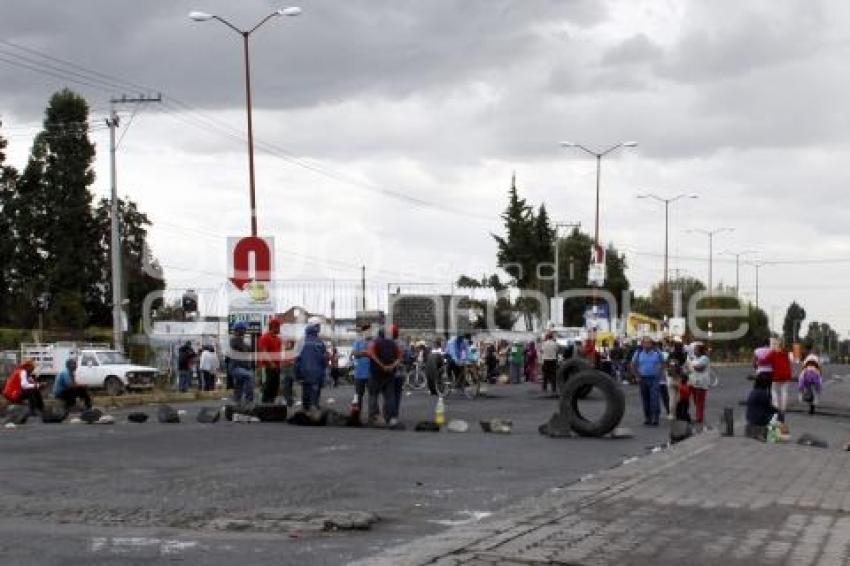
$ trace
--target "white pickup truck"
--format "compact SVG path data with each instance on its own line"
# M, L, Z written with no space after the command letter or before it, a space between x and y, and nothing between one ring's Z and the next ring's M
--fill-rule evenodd
M157 368L131 364L120 352L110 349L108 345L99 345L95 344L80 346L70 343L59 343L49 345L23 344L21 353L22 359L33 359L37 363L35 372L41 381L51 382L64 369L66 361L71 358L77 359L78 367L75 377L78 384L93 388L104 388L109 395L119 395L127 390L136 389L149 389L153 387L158 373Z

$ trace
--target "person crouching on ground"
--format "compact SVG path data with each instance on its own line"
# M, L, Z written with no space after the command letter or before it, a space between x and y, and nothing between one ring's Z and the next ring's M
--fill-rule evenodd
M66 360L66 367L59 374L54 382L53 391L54 398L62 400L69 411L75 406L77 399L81 399L86 409L92 409L92 400L85 386L77 384L75 377L75 373L77 369L77 361L73 358Z
M777 409L773 406L770 392L771 384L771 379L769 374L764 373L756 376L753 387L747 398L746 407L746 413L747 427L746 436L762 440L766 440L767 428L773 416L777 413Z
M676 387L676 401L674 409L675 419L683 422L691 423L690 408L691 388L689 384L687 375L683 374L677 378L678 385Z
M320 399L322 386L325 380L329 360L329 356L326 345L319 336L320 326L318 321L313 320L305 327L305 336L295 360L295 376L297 380L302 382L302 408L313 420L318 420L320 413Z
M799 398L801 402L809 404L809 414L814 414L821 394L823 382L819 359L813 353L804 358L803 367L798 378L798 382Z
M34 375L35 368L35 364L33 360L25 360L21 365L16 368L12 374L7 380L2 393L9 403L16 404L22 403L25 401L29 404L30 415L34 416L37 411L44 411L44 403L40 391L38 382Z

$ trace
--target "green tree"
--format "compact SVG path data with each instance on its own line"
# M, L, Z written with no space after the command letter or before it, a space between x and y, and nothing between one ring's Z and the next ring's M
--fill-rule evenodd
M821 354L824 353L832 353L839 341L838 334L829 324L824 322L813 321L808 324L806 336L803 340L804 347L809 351Z
M119 199L119 221L121 229L122 279L123 283L122 296L129 300L128 317L130 328L137 328L141 319L144 300L148 294L165 288L159 265L151 255L147 242L148 229L152 224L148 216L139 210L136 202ZM102 266L102 280L107 282L103 289L98 308L92 312L93 321L99 324L110 325L112 321L111 304L112 300L111 231L111 214L110 201L102 198L95 212L95 222L98 229L101 256L98 264Z
M505 270L513 279L514 285L522 289L527 289L534 280L537 261L537 248L534 242L534 216L532 208L528 205L525 199L519 197L515 181L509 191L509 204L501 216L505 227L505 236L492 235L497 244L497 254L498 266Z
M693 295L706 290L705 284L697 278L684 276L672 279L668 282L670 291L669 300L665 305L663 282L659 282L651 287L648 297L635 297L632 302L632 311L660 319L666 315L671 316L674 312L674 299L677 293L681 295L681 316L687 318L690 301Z
M478 300L471 300L472 306L486 314L489 307L493 310L493 317L496 327L502 330L511 330L517 319L514 309L509 299L503 296L498 296L494 302ZM494 274L489 276L484 275L480 281L468 276L461 275L456 282L457 287L470 289L491 288L498 294L508 288L502 283L498 275ZM476 327L480 329L486 329L488 321L486 315L476 320Z
M13 254L9 264L8 272L10 295L9 319L13 324L23 327L33 327L37 318L34 306L36 296L47 290L45 273L47 269L46 242L49 222L45 212L46 195L45 176L47 149L47 135L43 132L35 137L27 164L17 181L6 205L9 209L10 237Z
M533 242L535 246L535 263L533 275L537 280L537 266L546 263L551 263L554 258L554 252L555 230L551 223L548 213L544 204L541 204L536 215L533 219ZM553 294L554 288L553 281L545 280L547 281L537 281L536 289L543 292L550 298Z
M55 325L77 327L81 322L78 310L73 309L72 304L78 303L83 313L92 313L102 302L102 269L98 228L93 215L91 186L95 178L92 166L96 150L88 136L88 104L81 96L65 88L52 96L47 106L44 124L46 150L43 182L45 199L43 203L47 225L45 229L44 252L47 260L46 279L48 291L52 293L57 304L65 304L69 308L51 313L50 320Z
M14 224L13 223L14 215L13 198L18 175L14 168L5 164L5 150L7 142L0 134L0 234L4 235L0 239L0 323L9 323L9 312L11 304L11 271L15 248L15 241L13 233Z
M804 308L795 301L788 306L783 323L783 337L786 344L791 345L800 341L800 328L806 317L806 312Z
M575 227L570 235L558 240L559 252L558 278L560 291L588 289L588 275L593 238ZM630 283L626 275L627 262L624 255L620 253L612 243L606 248L606 281L603 288L613 294L619 305L624 293L630 289ZM582 297L568 299L564 301L564 322L566 326L582 326L589 299Z

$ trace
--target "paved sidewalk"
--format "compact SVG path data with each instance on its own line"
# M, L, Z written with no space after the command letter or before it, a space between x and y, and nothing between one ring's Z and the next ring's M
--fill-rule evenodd
M740 437L724 438L709 432L672 448L519 503L490 520L410 543L357 563L365 565L432 564L438 566L514 566L535 564L596 565L720 565L787 564L796 566L850 564L850 453L841 450L850 437L850 419L793 414L789 416L793 443L768 445ZM842 380L830 384L825 397L834 405L850 399L850 384ZM827 450L793 444L804 431L814 433L830 442Z

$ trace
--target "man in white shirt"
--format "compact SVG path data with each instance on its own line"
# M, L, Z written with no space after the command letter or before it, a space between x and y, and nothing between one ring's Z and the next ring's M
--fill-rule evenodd
M213 346L205 346L200 356L198 369L201 375L201 386L202 390L207 391L215 390L215 375L219 368L219 360Z
M552 332L547 332L541 347L542 355L543 391L547 392L547 384L551 384L553 394L557 392L556 384L557 364L557 356L558 346L555 340Z

